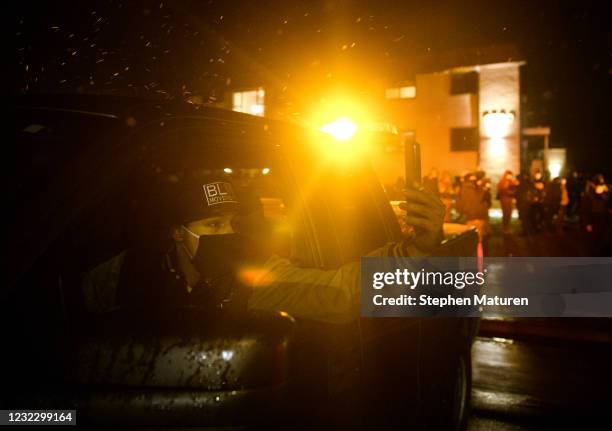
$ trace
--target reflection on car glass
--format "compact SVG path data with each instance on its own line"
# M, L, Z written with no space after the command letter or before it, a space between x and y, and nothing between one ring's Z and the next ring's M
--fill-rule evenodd
M31 124L23 129L23 132L30 133L34 134L39 132L44 129L45 129L45 126L38 124Z

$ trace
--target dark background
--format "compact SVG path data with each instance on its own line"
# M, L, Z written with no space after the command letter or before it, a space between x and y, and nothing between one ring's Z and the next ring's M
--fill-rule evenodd
M523 68L522 88L526 126L548 125L552 127L551 146L567 146L570 164L581 170L612 174L612 129L611 124L612 39L606 2L513 1L509 2L475 1L460 2L374 1L130 1L88 1L20 2L13 4L12 18L15 60L9 62L16 82L9 83L9 94L32 92L78 92L166 97L202 96L204 100L219 101L225 88L236 84L239 77L255 73L282 83L302 73L313 79L331 79L340 82L354 71L363 76L382 77L413 72L416 58L457 49L484 47L511 43L516 45L527 63Z

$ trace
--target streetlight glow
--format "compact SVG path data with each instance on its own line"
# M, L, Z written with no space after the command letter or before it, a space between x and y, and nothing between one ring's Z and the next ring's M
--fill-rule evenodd
M493 111L483 113L483 124L486 135L491 138L501 138L505 137L509 134L511 126L514 120L514 112L506 112L503 110L499 112Z
M489 140L488 145L487 151L490 156L497 158L503 158L505 161L506 151L506 147L504 139L498 138L493 138Z

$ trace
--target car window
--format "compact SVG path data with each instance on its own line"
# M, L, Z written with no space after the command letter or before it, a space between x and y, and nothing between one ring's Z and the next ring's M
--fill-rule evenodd
M177 140L176 147L186 149L186 155L179 151L176 156L185 158L174 162L175 175L190 175L193 180L204 182L208 178L226 178L233 186L243 207L257 208L264 215L263 226L252 226L248 215L243 216L244 221L237 226L248 234L253 230L264 229L265 236L260 238L266 241L259 245L266 249L266 253L273 254L288 258L298 258L292 255L295 229L299 222L296 215L292 214L294 194L287 177L288 173L284 168L280 154L274 150L268 136L260 130L256 131L241 129L239 125L230 125L224 131L222 127L187 126L178 130L172 138Z
M203 122L168 121L162 126L157 126L129 138L131 144L140 150L130 178L114 192L122 206L123 227L112 217L108 217L114 228L125 233L123 237L128 248L137 247L142 253L164 255L171 243L170 223L178 223L172 217L173 195L181 193L183 185L204 184L212 177L225 179L231 184L242 207L253 209L252 213L239 214L235 226L236 231L243 234L249 252L257 253L261 257L275 255L289 259L299 266L313 266L302 229L301 217L295 209L295 193L279 153L270 150L271 145L266 136L245 132L233 123L226 127ZM124 257L123 250L116 250L115 256L109 256L107 240L111 235L92 235L94 241L80 244L86 256L98 256L98 261L89 264L82 276L86 307L91 311L105 310L118 301L121 267ZM105 208L92 209L92 216L80 222L81 226L91 226L103 221L108 213L113 213L113 197L101 203ZM194 199L203 199L203 195L197 195ZM161 259L153 260L157 265Z
M47 189L58 175L65 172L72 162L80 156L101 131L107 130L111 123L110 119L87 117L76 114L41 111L19 111L16 116L13 124L15 137L13 146L9 150L9 197L15 198L15 204L18 205L23 202L22 196L32 196L47 192Z
M242 129L240 124L226 124L182 121L175 124L167 124L133 138L132 144L140 148L138 167L134 170L130 183L125 186L132 193L133 206L141 208L130 223L139 224L145 229L162 224L167 220L162 220L167 206L172 206L172 196L164 195L164 188L172 184L173 193L180 193L184 184L205 183L211 178L222 178L231 183L243 207L256 208L264 215L263 228L268 235L267 243L262 245L272 253L288 258L299 254L292 243L299 220L293 209L294 193L279 154L264 134L251 130ZM257 229L246 221L242 225L242 229Z
M260 130L247 130L228 123L225 127L184 126L177 130L165 134L165 144L171 156L164 150L158 152L156 169L162 172L169 171L170 175L200 175L203 179L210 175L225 175L243 196L257 197L269 226L269 234L264 244L272 253L289 258L299 266L333 268L356 259L388 243L401 237L399 226L378 179L367 160L337 166L317 159L316 150L310 149L280 152L274 142L277 138L280 146L297 143L301 136L269 136ZM314 244L308 242L301 211L308 213L309 226L316 238L317 257L312 256Z
M385 220L385 213L389 204L376 198L381 189L372 171L363 165L359 165L354 168L335 171L332 184L327 195L327 202L333 218L332 222L335 227L342 257L342 263L356 259L382 246L391 240L386 223L395 221L390 219Z
M401 236L397 222L381 187L373 171L366 161L348 164L325 163L313 164L310 174L301 172L298 180L303 186L306 204L317 242L317 246L324 268L336 268L343 264L354 261L389 242L396 240Z
M12 124L15 137L14 141L14 147L9 149L10 158L9 169L9 197L14 199L15 206L24 201L23 196L30 196L48 192L47 188L60 173L64 173L71 164L102 134L115 126L116 120L103 117L91 116L67 112L60 112L41 110L17 110Z
M9 257L9 284L15 283L29 271L71 222L78 207L83 205L100 190L105 187L110 175L95 175L101 164L93 165L89 161L100 161L98 144L107 134L111 134L118 128L115 119L71 112L59 112L41 109L37 110L15 108L13 112L12 131L14 139L7 151L8 178L6 202L8 209L9 225L14 226L9 232L9 243L13 252ZM92 178L86 179L82 174L86 169Z

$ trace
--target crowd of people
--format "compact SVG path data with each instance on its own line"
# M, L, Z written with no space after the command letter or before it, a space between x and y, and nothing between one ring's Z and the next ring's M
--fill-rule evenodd
M500 201L503 213L502 228L504 233L510 233L510 215L515 203L521 226L521 233L529 235L543 231L562 233L566 221L571 220L577 221L584 232L603 237L609 234L609 229L611 222L610 189L603 175L587 176L574 171L567 177L547 178L537 169L532 175L523 174L516 179L510 171L506 171L497 186L497 196Z
M489 210L494 203L493 199L498 200L502 215L501 231L505 236L513 233L511 226L512 215L515 208L518 214L520 235L532 235L542 232L562 234L568 222L573 222L579 226L581 230L601 244L610 244L612 240L612 202L609 185L602 174L591 176L574 171L566 177L549 178L539 170L515 176L510 170L505 171L498 183L494 187L484 171L478 170L459 176L452 177L446 170L440 174L434 167L423 179L423 187L439 196L446 208L445 222L462 222L475 227L478 231L480 240L485 246L490 233Z

